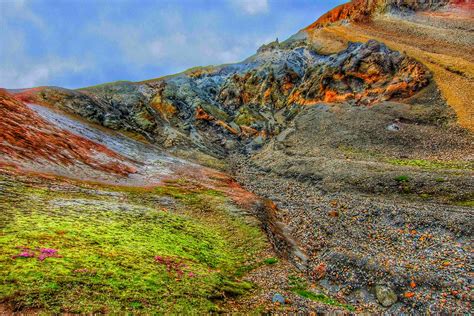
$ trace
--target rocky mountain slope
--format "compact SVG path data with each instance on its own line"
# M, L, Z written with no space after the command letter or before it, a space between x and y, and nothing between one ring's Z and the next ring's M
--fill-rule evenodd
M333 56L318 55L311 48L311 43L296 37L281 43L274 42L261 47L257 54L238 64L195 69L175 76L139 83L120 82L74 91L52 87L29 90L15 94L18 99L28 102L48 105L72 112L109 128L138 132L151 141L167 147L190 144L209 152L221 155L244 144L261 145L266 137L280 133L303 106L314 105L320 102L346 102L358 106L368 106L383 101L407 98L428 84L430 76L428 71L419 63L374 41L363 44L352 44L344 50Z
M320 18L314 23L300 32L307 34L312 41L332 52L346 46L350 42L366 41L372 39L383 42L389 47L395 50L401 51L423 63L431 72L435 81L443 96L456 113L459 124L470 130L474 130L474 112L472 88L474 75L474 45L472 33L472 21L474 17L474 3L470 0L451 1L444 0L440 1L354 1L344 6L336 8Z
M21 174L35 172L37 176L59 176L82 181L97 181L105 185L117 184L135 188L165 186L167 195L179 200L188 194L201 196L195 210L220 214L215 206L202 204L203 190L215 190L229 200L223 203L231 218L251 215L258 219L274 249L265 252L270 257L275 250L282 260L275 267L247 261L248 274L238 277L258 285L249 294L226 299L222 307L224 311L283 311L336 310L399 313L461 313L470 311L471 287L468 273L472 267L472 205L474 198L473 134L474 48L472 1L433 1L355 0L329 12L285 41L265 44L252 56L236 64L193 68L180 74L139 82L117 82L74 90L55 87L47 87L1 92L0 162L9 185ZM242 239L257 235L232 222L240 228ZM136 205L137 199L117 193L124 200ZM143 194L147 207L153 204L153 196ZM232 267L223 278L231 280L236 274ZM173 210L181 217L181 206L174 201ZM236 241L220 235L228 246ZM239 184L224 172L234 175ZM23 309L21 299L15 303ZM8 190L13 197L18 191ZM38 209L51 209L41 204ZM237 204L237 212L229 203ZM265 251L254 247L252 252Z

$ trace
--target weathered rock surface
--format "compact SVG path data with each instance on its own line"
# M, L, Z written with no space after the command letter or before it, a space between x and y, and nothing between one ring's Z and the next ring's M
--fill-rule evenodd
M77 165L82 165L88 169L125 176L136 172L129 159L111 150L106 146L61 129L42 118L24 104L14 98L4 90L0 90L0 131L0 152L1 162L9 164L37 162L39 164L47 162L65 167Z
M397 302L397 296L395 292L388 287L386 286L378 285L375 287L375 291L377 299L380 303L381 305L385 307L389 307Z

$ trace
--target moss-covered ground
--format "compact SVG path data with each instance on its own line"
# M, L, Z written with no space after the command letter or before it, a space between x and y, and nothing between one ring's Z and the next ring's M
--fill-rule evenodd
M322 293L317 293L308 289L308 284L307 286L306 280L296 276L289 276L289 285L291 290L295 293L302 297L331 306L340 307L352 312L356 310L352 305L344 304Z
M239 209L220 193L181 181L171 182L163 186L151 189L115 187L78 183L25 179L0 174L0 192L2 196L0 203L0 301L13 310L35 310L51 312L96 313L138 312L143 313L169 312L176 313L217 311L222 297L243 294L253 285L239 280L240 272L247 266L252 266L265 244L265 237L256 223L239 213Z
M426 169L459 169L474 170L474 166L472 162L466 161L467 162L459 161L441 161L418 159L388 159L387 161L391 164L395 165L416 167Z

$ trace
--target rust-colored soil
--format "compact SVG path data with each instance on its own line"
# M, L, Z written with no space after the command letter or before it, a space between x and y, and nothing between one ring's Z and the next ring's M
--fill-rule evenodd
M58 128L45 121L23 103L15 99L4 90L0 90L0 124L0 161L11 162L28 162L35 161L39 163L43 161L66 166L75 164L79 162L95 169L110 173L124 176L134 172L133 168L123 163L126 159L106 147L79 136Z

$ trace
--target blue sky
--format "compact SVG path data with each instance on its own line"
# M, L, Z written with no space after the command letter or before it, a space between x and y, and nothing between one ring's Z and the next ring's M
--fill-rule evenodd
M132 0L0 0L0 87L11 88L20 88L44 85L53 85L71 88L83 87L118 80L138 81L175 73L194 66L237 62L253 54L260 45L278 38L283 40L314 21L322 14L337 5L347 1L340 0Z

